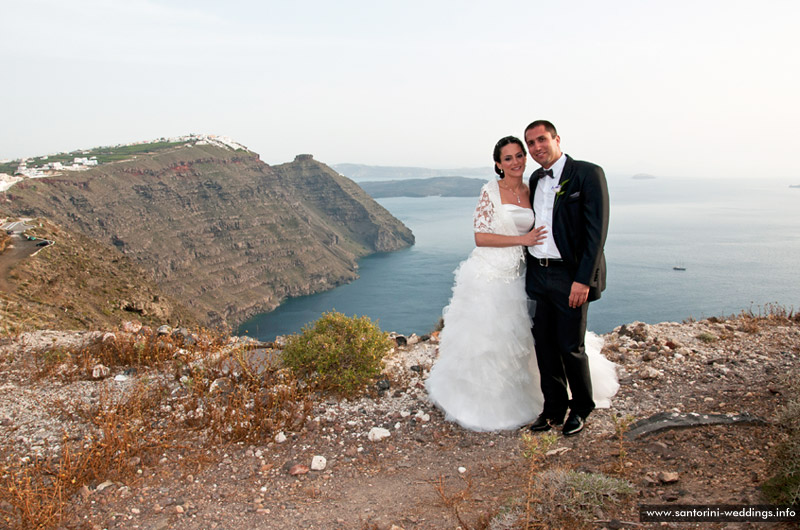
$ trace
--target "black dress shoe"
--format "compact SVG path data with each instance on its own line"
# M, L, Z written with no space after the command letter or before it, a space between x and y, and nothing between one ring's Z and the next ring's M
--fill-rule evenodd
M542 412L533 423L528 426L528 429L533 432L542 432L550 430L554 425L560 425L561 421L556 420L549 418Z
M562 429L562 434L565 436L570 436L574 435L578 433L583 429L585 424L584 420L585 419L578 414L574 412L570 412L566 421Z

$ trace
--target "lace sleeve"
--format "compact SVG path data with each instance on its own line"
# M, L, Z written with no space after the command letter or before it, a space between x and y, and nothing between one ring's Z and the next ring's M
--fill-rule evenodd
M479 233L495 233L494 207L493 204L489 197L488 191L483 189L477 206L473 215L473 224L474 232Z

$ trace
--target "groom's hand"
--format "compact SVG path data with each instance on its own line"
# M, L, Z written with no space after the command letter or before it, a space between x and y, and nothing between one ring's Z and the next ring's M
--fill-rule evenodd
M578 282L573 282L571 287L571 291L569 297L569 307L573 308L577 308L584 304L588 299L589 290L590 290L589 286Z

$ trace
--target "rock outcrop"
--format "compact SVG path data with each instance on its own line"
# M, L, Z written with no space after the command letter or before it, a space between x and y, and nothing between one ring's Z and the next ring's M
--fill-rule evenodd
M325 290L357 278L357 259L373 252L397 250L415 242L410 230L366 194L356 184L307 155L298 156L294 162L272 167L262 162L255 153L209 145L198 145L165 150L81 172L24 181L9 189L0 207L7 215L48 218L64 227L112 245L141 265L165 292L191 307L208 323L226 322L233 325L254 314L273 309L286 297L304 295Z

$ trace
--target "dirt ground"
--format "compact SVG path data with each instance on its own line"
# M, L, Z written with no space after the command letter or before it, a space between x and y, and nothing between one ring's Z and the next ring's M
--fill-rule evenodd
M272 528L335 529L396 529L514 528L514 508L524 510L529 475L520 432L474 433L447 422L425 397L424 379L436 355L436 343L423 342L398 348L387 369L391 387L385 392L355 401L329 401L319 404L301 431L253 445L235 444L208 450L202 462L186 463L180 450L171 452L152 462L142 462L138 478L125 484L109 482L86 485L73 501L67 528L218 529ZM787 395L786 374L797 369L800 350L800 326L795 320L737 318L684 323L630 324L605 336L604 354L619 365L621 387L610 409L594 411L581 434L568 438L558 435L555 449L544 458L542 469L564 468L619 477L629 481L634 493L591 515L585 524L592 528L792 528L787 524L741 523L642 523L639 519L640 504L766 504L760 486L770 476L769 458L782 433L776 419ZM0 440L12 444L34 444L46 421L47 392L33 387L8 359L0 370ZM622 420L637 421L662 413L750 415L749 422L679 428L620 438ZM386 428L390 436L373 442L368 435L374 427ZM310 470L315 456L325 457L324 469ZM2 348L7 354L20 346L9 341ZM49 389L63 397L67 386Z

